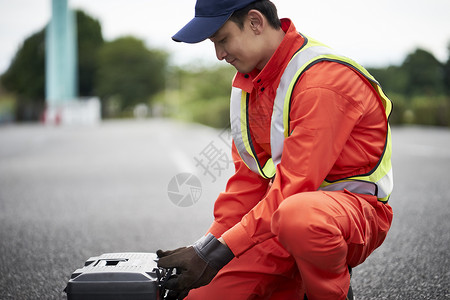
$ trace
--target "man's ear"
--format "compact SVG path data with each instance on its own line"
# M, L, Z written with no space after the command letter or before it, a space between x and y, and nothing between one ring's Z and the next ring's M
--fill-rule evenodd
M257 35L261 34L264 30L266 26L266 21L262 13L257 10L250 10L247 16L251 30Z

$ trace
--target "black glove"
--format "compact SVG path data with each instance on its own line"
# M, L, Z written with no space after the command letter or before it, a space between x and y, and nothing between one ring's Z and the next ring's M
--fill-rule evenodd
M234 256L230 249L215 238L211 233L196 242L192 246L179 248L175 250L167 251L158 250L157 254L159 258L158 263L158 267L169 268L177 268L177 275L174 275L167 280L165 287L170 290L168 299L181 299L185 298L191 289L197 288L208 284L215 276L221 268L234 258Z

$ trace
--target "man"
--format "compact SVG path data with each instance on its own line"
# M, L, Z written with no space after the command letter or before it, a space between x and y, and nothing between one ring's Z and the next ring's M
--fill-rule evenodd
M208 38L214 43L217 58L233 65L238 71L233 81L231 100L231 125L233 137L232 154L236 172L229 180L225 191L218 196L214 210L215 219L206 236L191 246L169 251L158 251L159 267L177 267L178 274L168 280L167 287L171 290L169 298L210 299L351 299L350 270L364 261L384 240L392 220L392 210L387 202L392 191L391 146L388 119L392 105L372 76L358 64L298 32L289 19L279 20L274 4L267 0L197 0L195 18L172 38L178 42L197 43Z

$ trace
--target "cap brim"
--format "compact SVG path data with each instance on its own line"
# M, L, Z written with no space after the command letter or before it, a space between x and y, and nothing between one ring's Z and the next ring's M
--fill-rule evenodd
M229 18L231 14L213 17L195 17L171 38L178 42L193 43L197 43L205 40L211 36L218 31Z

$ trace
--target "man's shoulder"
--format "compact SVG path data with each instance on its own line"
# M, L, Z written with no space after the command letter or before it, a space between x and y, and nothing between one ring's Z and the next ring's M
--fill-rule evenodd
M300 79L297 83L293 92L295 99L295 95L300 95L312 97L317 101L322 97L331 97L334 95L339 99L345 99L349 102L356 108L361 111L371 103L377 103L377 98L376 93L367 79L357 71L347 65L333 61L323 61L313 65L306 71L302 75Z
M302 75L297 85L302 90L314 88L324 88L332 90L342 94L349 94L351 95L355 93L359 94L367 90L370 86L370 84L364 76L345 64L333 61L321 61L309 67Z

